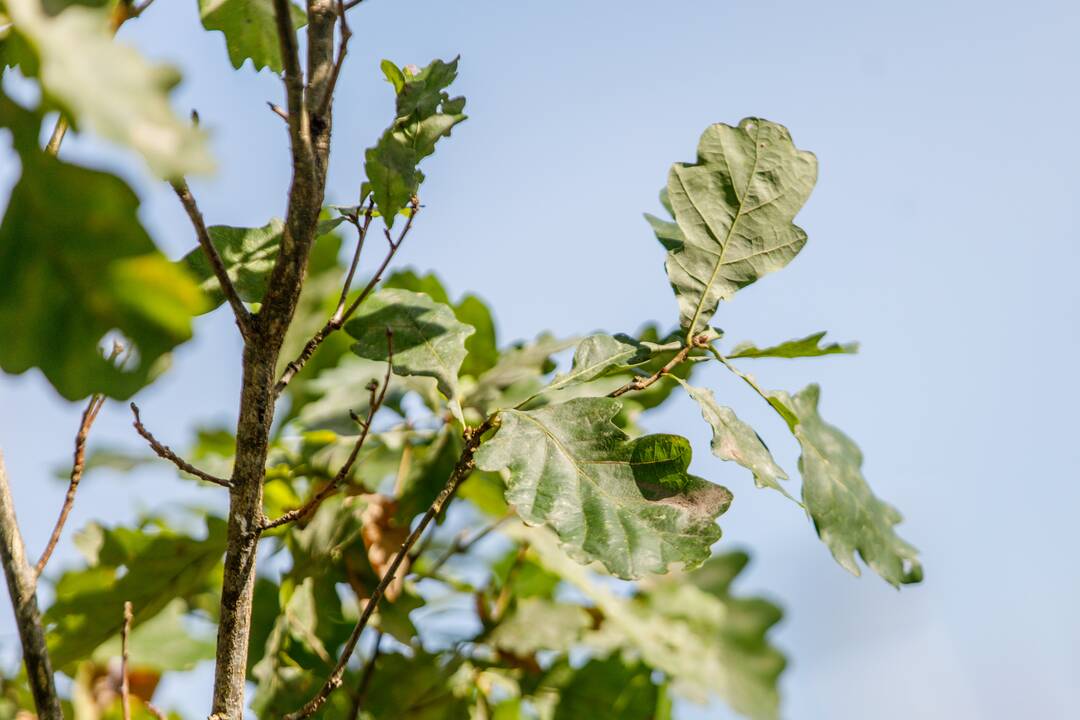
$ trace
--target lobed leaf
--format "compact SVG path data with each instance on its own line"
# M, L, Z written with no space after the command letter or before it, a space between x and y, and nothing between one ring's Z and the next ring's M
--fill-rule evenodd
M611 422L622 404L609 398L580 398L530 411L511 410L500 413L501 425L496 435L481 446L476 455L477 467L489 471L509 470L506 498L525 522L550 525L573 554L583 561L599 560L612 574L629 579L666 571L672 562L694 567L708 558L711 544L721 537L715 519L727 509L732 497L727 489L686 474L692 453L686 439L669 435L650 435L632 441Z
M36 120L8 100L0 96L0 124L14 128L23 170L0 226L0 322L0 367L15 375L37 366L62 396L72 401L97 392L125 400L148 383L165 368L168 352L191 337L191 317L204 309L204 297L190 277L160 253L138 219L139 200L127 184L115 176L65 163L36 149ZM99 348L108 335L119 335L126 348L123 368L105 359Z
M44 621L51 625L49 652L55 666L59 668L87 657L101 644L119 634L123 621L122 611L125 600L132 602L134 610L133 628L137 629L167 608L174 599L183 598L204 588L212 571L219 563L225 547L225 523L217 518L207 517L207 538L198 539L164 530L153 534L120 528L103 533L97 559L100 564L85 571L67 574L56 587L56 600L44 615ZM122 566L127 570L122 576L117 577L116 568Z
M275 20L273 0L199 0L199 14L204 28L209 31L221 31L225 37L229 57L233 66L239 69L248 58L256 71L267 67L274 73L283 72L283 66ZM303 27L307 21L306 14L297 6L288 2L290 14L295 30Z
M712 453L723 460L734 461L752 472L757 487L770 487L790 498L789 493L779 482L788 479L786 472L777 465L764 442L752 427L738 418L732 409L719 404L711 390L692 386L679 380L689 395L700 407L702 416L712 429L713 434L711 445Z
M389 327L393 334L393 370L395 374L435 377L440 391L449 399L454 400L458 397L457 378L466 355L465 341L474 331L472 327L458 321L450 307L435 302L425 294L398 289L381 289L371 295L344 328L357 341L352 347L353 352L363 358L384 361L389 358L386 331Z
M436 59L414 76L405 74L388 61L383 60L383 69L396 91L396 112L394 121L380 138L376 145L365 152L366 184L387 227L392 227L397 214L409 204L425 177L417 166L426 157L432 154L439 139L450 135L454 126L467 118L464 114L465 97L450 98L445 89L456 79L458 58L448 63Z
M33 49L33 73L39 78L45 95L63 108L77 126L88 125L103 137L131 148L141 154L153 173L167 179L178 179L190 174L209 173L213 168L205 133L176 115L169 104L169 92L180 80L179 74L172 67L148 63L136 50L113 40L106 11L77 6L68 7L51 17L40 0L6 0L7 9L24 48ZM25 72L31 70L25 60L20 64Z
M798 463L803 477L803 500L819 534L839 564L856 576L861 574L854 557L856 551L867 564L892 585L921 582L923 574L917 550L898 536L893 527L903 519L897 510L874 495L862 474L862 455L857 445L841 431L825 422L818 413L820 387L811 384L793 397L785 393L773 393L796 420L791 429L803 450Z
M819 343L827 333L822 331L800 339L786 341L777 345L764 348L759 348L749 342L740 343L726 356L730 359L745 358L760 358L764 357L785 358L815 357L833 354L855 354L858 350L858 343L831 343L823 346Z
M697 164L676 163L670 170L667 188L671 210L680 232L650 220L668 251L666 269L679 303L681 325L689 336L706 330L719 302L762 277L787 265L806 242L806 233L791 222L812 191L818 168L813 154L796 149L786 128L760 118L746 118L736 127L720 124L709 126L700 139Z

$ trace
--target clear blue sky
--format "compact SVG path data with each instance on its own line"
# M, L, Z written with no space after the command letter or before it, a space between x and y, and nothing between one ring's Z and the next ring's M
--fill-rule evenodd
M773 494L755 491L740 471L709 456L706 430L692 405L681 401L653 423L696 442L695 472L733 487L738 500L723 521L726 543L751 546L756 559L741 589L768 592L787 607L777 639L793 661L784 679L785 716L813 720L1080 718L1080 574L1078 570L1080 482L1075 363L1080 351L1078 260L1080 5L1063 0L906 2L463 2L367 0L355 13L353 46L339 88L330 200L351 201L361 176L361 153L385 124L391 97L376 68L383 56L401 64L462 55L460 82L471 118L426 166L425 210L401 262L438 270L454 291L475 290L498 307L503 339L553 331L632 330L646 320L675 321L675 305L662 270L662 253L639 214L657 209L656 194L672 161L692 159L697 136L708 123L758 115L788 125L798 145L819 154L820 182L799 220L811 240L791 266L738 295L716 318L731 338L771 342L826 328L839 340L860 339L860 356L755 366L767 386L794 390L815 379L823 384L823 414L861 442L870 483L907 515L901 533L923 550L927 582L898 593L871 574L857 580L835 565L802 516ZM228 67L222 36L198 28L195 1L162 0L121 37L183 67L178 108L197 107L214 140L222 171L193 185L210 222L250 226L282 214L287 176L283 126L263 105L281 97L276 77ZM52 472L67 462L80 408L62 402L37 373L0 378L0 437L32 555L43 545L64 491ZM223 311L198 323L198 339L178 350L173 371L139 397L147 420L165 441L183 445L192 422L232 418L239 376L238 343ZM191 490L164 469L126 478L92 475L82 489L70 527L188 501L220 502L218 492ZM127 156L77 137L63 150L68 157L120 170L141 192L145 220L162 246L176 257L195 243L176 199ZM781 425L720 371L701 377L768 437L782 465L794 469L796 450ZM95 430L94 443L136 445L124 407L112 402ZM166 698L198 697L205 675L164 687ZM15 640L9 612L0 615L0 643L9 650ZM15 178L7 155L0 167L0 198ZM76 561L67 535L58 560ZM711 708L688 717L727 717Z

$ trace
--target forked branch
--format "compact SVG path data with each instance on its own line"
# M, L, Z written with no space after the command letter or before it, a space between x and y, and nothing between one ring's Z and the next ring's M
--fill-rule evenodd
M474 455L481 442L483 435L494 427L495 415L476 428L467 428L464 434L465 446L446 484L416 526L403 543L365 605L360 617L342 651L336 666L317 694L299 710L284 716L284 720L298 720L309 717L319 710L333 691L341 685L346 666L363 632L403 562L429 525L440 513L453 496L460 484L469 476L475 465Z
M351 220L359 232L358 246L348 273L339 304L334 313L324 326L313 335L296 358L287 365L274 389L275 398L280 395L328 336L340 329L374 290L412 227L413 220L419 208L418 200L414 197L411 206L411 212L396 241L392 239L387 230L388 251L372 278L350 305L345 305L352 280L367 233L370 227L372 208L368 206L363 224L356 219Z
M266 522L260 528L261 533L307 517L317 509L325 499L336 493L349 475L354 464L367 439L375 415L384 402L391 375L393 359L393 333L388 327L386 333L388 350L387 369L380 389L374 380L368 388L370 392L369 407L366 419L361 419L354 413L350 413L353 420L361 426L361 432L348 457L332 481L325 486L303 506L287 512L275 520Z

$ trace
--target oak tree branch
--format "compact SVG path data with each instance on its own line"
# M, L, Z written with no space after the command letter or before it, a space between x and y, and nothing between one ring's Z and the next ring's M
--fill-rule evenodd
M26 557L24 544L18 525L2 454L0 454L0 561L3 565L21 644L27 677L39 720L64 720L53 677L53 672L46 645L45 636L36 596L36 576Z

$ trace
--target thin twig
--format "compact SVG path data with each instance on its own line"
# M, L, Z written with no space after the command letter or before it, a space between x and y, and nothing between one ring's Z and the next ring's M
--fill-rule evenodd
M328 80L327 86L317 112L318 116L325 116L329 110L332 101L335 88L344 61L347 54L347 47L352 34L346 19L346 10L343 0L337 0L337 14L340 23L339 38L339 46L336 60Z
M440 569L455 555L467 553L473 546L514 516L512 512L508 514L478 531L471 533L467 528L456 535L449 548L427 568L423 568L422 577L429 577L437 574Z
M639 391L647 388L654 384L662 377L670 373L687 359L693 350L708 347L708 336L704 334L694 337L690 343L682 348L662 367L651 375L644 377L637 377L609 393L608 397L615 398L632 391Z
M58 156L59 149L69 127L68 119L62 114L57 119L53 131L46 147L45 152L54 157Z
M231 481L209 474L192 465L179 456L167 446L159 442L145 427L141 421L140 411L137 405L133 402L129 404L134 416L133 425L139 435L143 437L158 456L172 463L184 472L199 478L205 481L225 487L231 487Z
M363 2L363 0L347 0L344 4L344 8L346 11L351 9L355 7Z
M317 694L299 710L284 716L284 720L301 720L317 712L334 690L341 685L345 668L364 630L387 589L393 581L402 563L428 526L440 513L475 466L474 454L480 443L483 435L494 426L495 418L494 414L478 427L465 429L465 446L446 484L398 551L366 604L356 625L344 646L337 664Z
M143 703L143 707L149 712L158 720L169 720L167 714L162 710L151 703L144 700Z
M133 615L131 601L125 601L123 612L123 624L121 630L121 692L122 714L123 720L131 720L130 705L130 693L128 673L128 642Z
M288 124L289 119L289 115L284 109L270 101L267 101L267 104L271 111L278 116Z
M382 638L384 634L382 630L378 630L376 634L374 643L371 655L368 659L363 670L352 708L350 714L350 720L357 720L361 709L366 698L374 672L376 662L380 654Z
M181 180L170 183L187 213L194 227L198 241L211 266L222 292L231 306L242 337L248 342L251 338L251 316L240 298L221 257L211 238L195 199L185 181Z
M100 411L105 399L103 395L98 394L92 396L82 415L79 429L75 438L75 447L72 468L70 474L69 484L60 513L46 546L35 567L35 577L40 577L56 546L73 505L78 487L85 468L85 449L90 430Z
M393 359L393 334L391 328L386 329L387 346L387 369L381 388L376 396L375 380L369 387L371 394L367 416L364 421L351 412L352 418L361 425L362 430L347 459L333 479L303 506L287 512L275 520L266 522L259 527L261 533L307 517L317 509L325 499L337 492L348 476L368 436L375 415L384 402L391 376Z
M278 397L327 337L341 328L345 323L374 290L408 233L419 208L418 200L414 197L411 205L412 211L396 242L389 238L389 248L387 254L371 279L353 302L342 311L336 311L330 319L306 344L298 356L287 365L274 389L274 398ZM365 223L364 234L367 232Z
M370 201L364 215L364 221L361 225L357 216L351 215L346 218L356 228L358 235L356 248L342 288L338 303L330 320L340 322L344 314L349 293L360 259L369 228L372 220L374 202Z
M3 566L22 650L22 657L26 672L26 682L32 694L38 718L42 720L63 720L63 713L55 685L42 622L36 598L36 577L26 557L24 544L18 525L2 454L0 452L0 562Z

